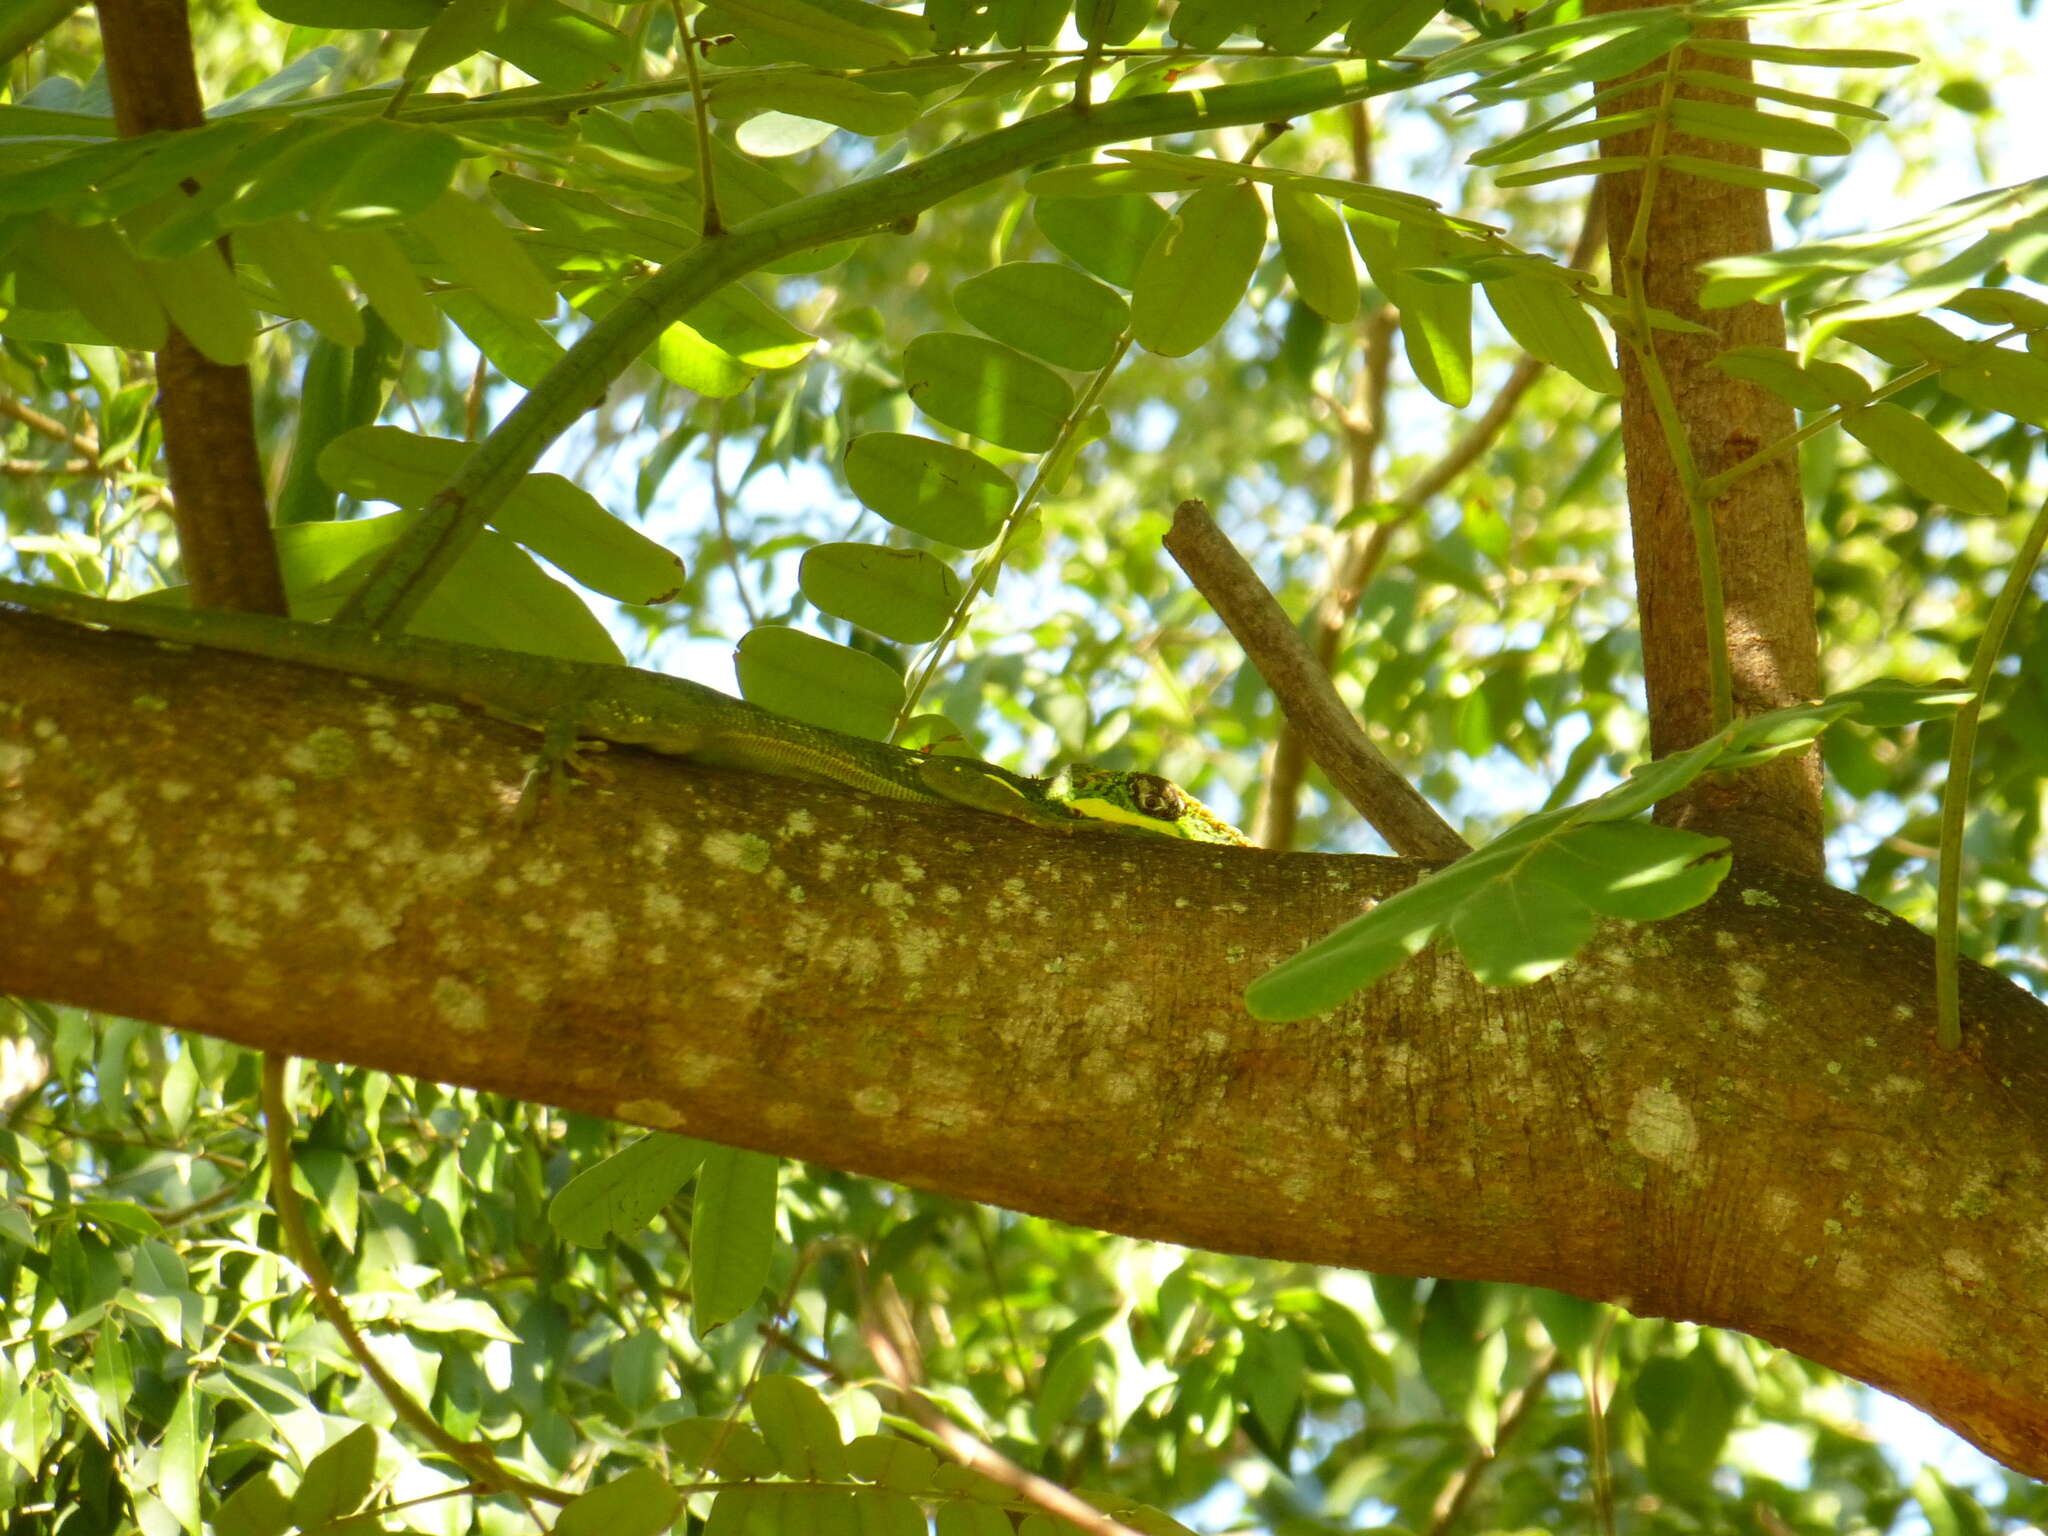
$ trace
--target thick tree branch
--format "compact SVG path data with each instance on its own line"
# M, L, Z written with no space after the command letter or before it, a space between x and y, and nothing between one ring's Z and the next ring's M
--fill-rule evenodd
M1766 192L1673 173L1660 176L1652 199L1641 277L1646 302L1708 328L1705 335L1653 334L1655 350L1689 436L1690 457L1708 478L1795 430L1791 405L1714 367L1713 358L1734 347L1786 343L1782 311L1756 302L1706 312L1697 303L1701 262L1770 248ZM1689 499L1636 353L1623 347L1623 431L1653 756L1695 745L1714 729L1706 619ZM1736 713L1749 715L1816 697L1822 692L1803 507L1794 457L1787 454L1738 482L1712 509L1717 546L1725 552L1722 590ZM1814 876L1822 871L1820 756L1810 751L1737 774L1705 777L1658 809L1658 819L1730 839L1737 852ZM1611 248L1617 269L1637 218L1644 175L1634 172L1601 179ZM1668 152L1757 166L1754 149L1672 132ZM1601 140L1603 156L1641 155L1650 141L1646 129ZM1747 61L1688 53L1686 66L1748 78ZM1645 8L1652 0L1592 0L1595 13ZM1742 22L1708 25L1703 36L1744 37ZM1725 101L1747 100L1682 84L1680 96ZM1603 114L1645 104L1631 94L1602 105Z
M968 811L902 809L830 789L613 753L609 781L574 792L521 834L510 805L534 742L513 727L351 679L4 616L0 632L0 987L285 1051L456 1082L798 1157L1094 1226L1227 1251L1394 1271L1527 1282L1752 1332L1913 1400L2019 1471L2048 1469L2048 1008L1984 971L1964 974L1965 1046L1933 1049L1930 940L1851 895L1770 868L1738 872L1708 907L1656 927L1611 926L1573 966L1526 990L1481 992L1454 961L1430 950L1331 1017L1298 1026L1259 1026L1240 1005L1249 979L1414 875L1402 861L1263 853L1114 835L1062 838Z

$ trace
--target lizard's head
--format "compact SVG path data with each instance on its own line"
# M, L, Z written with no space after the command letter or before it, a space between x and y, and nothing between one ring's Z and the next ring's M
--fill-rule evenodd
M1174 836L1184 836L1183 821L1194 803L1175 783L1159 775L1143 772L1098 769L1081 763L1065 766L1055 778L1055 797L1082 815Z

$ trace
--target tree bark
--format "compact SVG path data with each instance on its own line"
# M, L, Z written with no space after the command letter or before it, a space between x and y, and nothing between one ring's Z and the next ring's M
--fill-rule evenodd
M1709 328L1707 336L1656 331L1655 344L1701 476L1711 477L1795 429L1793 410L1783 400L1714 368L1714 357L1740 346L1784 346L1786 330L1779 307L1755 303L1708 311L1697 303L1701 262L1770 249L1767 193L1666 170L1659 175L1651 207L1642 279L1649 304ZM1623 433L1653 757L1695 745L1713 731L1705 611L1687 497L1634 352L1622 347ZM1756 714L1817 697L1822 693L1803 507L1794 456L1783 456L1742 479L1712 509L1723 573L1727 634L1736 713ZM1658 808L1658 820L1729 838L1737 853L1816 877L1823 871L1820 756L1811 750L1734 775L1709 775ZM1638 215L1643 172L1601 178L1612 267L1619 275ZM1672 133L1667 152L1756 166L1757 151ZM1648 129L1601 140L1603 156L1643 155L1651 143ZM1748 63L1683 51L1684 66L1749 78ZM1653 104L1653 85L1602 107L1606 115ZM1752 99L1683 84L1679 97L1755 105ZM1654 0L1592 0L1592 13L1646 9ZM1702 27L1703 36L1746 37L1741 22ZM1663 74L1661 63L1634 78Z
M174 325L163 348L155 354L166 461L183 566L196 604L278 614L288 612L282 575L270 529L265 483L254 431L251 382L247 366L212 362ZM118 129L123 136L196 128L204 123L203 101L194 64L186 0L98 0L108 81Z
M1273 1258L1542 1285L1757 1334L1914 1401L2018 1471L2048 1473L2048 1009L1984 970L1965 972L1965 1048L1934 1048L1930 941L1854 896L1766 867L1739 869L1708 907L1656 926L1613 925L1565 972L1524 990L1482 992L1454 959L1430 950L1331 1016L1299 1026L1259 1026L1239 1000L1253 976L1413 877L1404 861L1235 850L1108 834L1062 838L968 811L903 809L846 792L613 752L608 780L571 791L522 832L509 809L534 739L441 702L332 674L0 616L0 987L281 1051L430 1077L742 1145L1134 1235Z

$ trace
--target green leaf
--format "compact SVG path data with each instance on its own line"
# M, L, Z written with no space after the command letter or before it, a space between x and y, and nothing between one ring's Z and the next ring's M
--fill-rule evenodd
M652 362L667 379L708 398L725 399L741 393L758 375L758 371L740 362L683 321L676 321L665 327L652 352Z
M1672 104L1672 121L1679 130L1715 142L1822 157L1846 155L1853 146L1846 136L1833 127L1729 103L1682 98Z
M1302 1340L1294 1330L1283 1325L1246 1331L1243 1353L1234 1372L1234 1385L1270 1442L1276 1447L1287 1444L1301 1398L1306 1360Z
M1961 512L1986 515L2004 513L2007 505L2007 488L1996 475L1951 443L1921 417L1891 402L1881 402L1845 413L1842 428L1923 497Z
M461 145L448 133L380 118L334 126L303 119L238 158L227 175L236 188L218 212L221 225L227 229L306 212L323 228L353 227L389 223L425 207L445 193L462 154Z
M1619 394L1620 378L1604 335L1568 281L1546 269L1515 277L1491 280L1483 284L1489 303L1507 330L1531 355L1566 372L1588 388L1604 394Z
M1468 157L1469 164L1488 167L1536 158L1585 143L1619 135L1656 124L1659 114L1651 108L1613 114L1563 126L1555 126L1563 117L1584 109L1591 102L1582 102L1541 125L1485 147Z
M267 1474L260 1473L246 1479L220 1505L212 1517L211 1526L214 1536L282 1536L292 1525L290 1502Z
M459 288L443 288L433 294L431 303L450 319L494 368L508 379L529 389L535 388L562 359L565 349L544 326L527 316L510 313L478 293Z
M1649 163L1644 155L1604 156L1562 164L1503 174L1495 177L1495 184L1502 188L1528 187L1583 176L1611 175L1643 169Z
M1169 21L1171 36L1182 46L1200 53L1214 50L1235 32L1249 32L1264 0L1179 0Z
M1686 68L1677 74L1681 83L1720 92L1738 94L1838 116L1876 122L1887 121L1887 114L1873 107L1835 97L1820 96L1744 79L1721 72Z
M1148 251L1169 222L1169 215L1148 197L1131 195L1103 203L1091 198L1040 195L1033 204L1034 220L1054 248L1097 276L1127 291L1134 285Z
M1856 371L1839 364L1806 365L1788 348L1755 346L1732 349L1715 357L1714 365L1729 376L1758 385L1803 411L1822 411L1839 404L1853 404L1869 397L1870 385Z
M1693 51L1700 54L1802 66L1833 68L1898 68L1920 63L1919 55L1887 50L1840 48L1821 48L1755 43L1733 39L1704 37L1693 40Z
M1088 199L1186 191L1200 184L1204 177L1175 166L1159 168L1130 164L1090 162L1037 171L1025 184L1026 193L1041 199Z
M1133 166L1182 177L1192 184L1217 183L1232 185L1248 181L1293 188L1307 194L1331 197L1352 206L1367 207L1391 217L1411 219L1436 228L1486 233L1489 226L1445 214L1433 200L1416 194L1395 191L1372 184L1277 167L1153 150L1119 149L1111 152Z
M160 1453L157 1492L165 1506L191 1536L199 1536L203 1525L201 1495L209 1439L201 1425L201 1392L198 1377L187 1375L165 1427Z
M623 32L555 0L525 0L514 12L511 23L492 40L489 50L557 91L578 92L595 90L618 82L637 61L640 46Z
M279 296L280 313L304 319L329 340L349 349L361 345L365 334L361 314L334 275L331 257L309 225L294 216L242 228L235 240L237 260L247 257L261 267Z
M292 1521L302 1529L311 1529L358 1511L369 1496L374 1482L377 1445L376 1431L365 1423L325 1448L308 1462L290 1501Z
M1862 724L1879 729L1888 729L1952 713L1968 702L1973 695L1966 683L1952 679L1924 685L1901 679L1880 678L1829 696L1829 704L1850 704L1854 717Z
M557 303L553 284L538 270L506 226L475 199L451 190L411 216L409 223L435 249L460 284L466 284L481 299L512 316L542 320L553 315Z
M1266 210L1256 190L1247 181L1205 186L1190 194L1151 248L1133 286L1132 331L1140 345L1160 356L1187 356L1218 333L1243 299L1266 244Z
M664 1425L662 1438L683 1465L710 1471L720 1477L732 1479L762 1479L777 1472L778 1462L759 1431L754 1426L727 1419L689 1417Z
M1064 1350L1048 1362L1040 1377L1036 1401L1032 1405L1032 1425L1040 1443L1052 1443L1074 1414L1095 1383L1095 1377L1104 1357L1099 1341L1090 1339Z
M439 312L427 297L415 271L391 237L377 229L331 229L322 233L323 242L341 265L348 269L369 304L393 333L409 345L425 350L439 346L441 330Z
M1383 58L1398 54L1437 14L1441 7L1440 0L1384 0L1381 4L1369 5L1346 32L1345 45L1351 51L1367 58Z
M886 741L904 697L902 678L893 668L871 655L782 625L754 627L741 640L735 657L743 697L769 711L845 734Z
M1647 1462L1653 1481L1672 1495L1697 1498L1707 1491L1708 1483L1721 1462L1724 1447L1746 1396L1715 1356L1712 1340L1703 1337L1683 1359L1660 1357L1646 1361L1635 1377L1633 1397L1649 1428Z
M713 0L696 26L701 36L730 31L766 60L790 59L828 69L869 69L898 63L921 51L930 33L912 17L858 0Z
M1360 301L1358 275L1342 218L1324 199L1285 185L1273 189L1273 212L1281 248L1291 281L1304 303L1332 324L1347 324L1356 317Z
M663 263L677 259L701 242L695 227L622 209L593 194L500 172L490 179L491 194L519 220L557 237L559 242L577 250L623 254Z
M927 1536L929 1528L924 1512L908 1494L888 1489L861 1490L856 1498L855 1511L858 1522L858 1536Z
M490 525L533 549L583 585L624 602L650 604L669 600L682 580L681 564L669 550L605 510L590 494L560 475L541 473L524 476L491 517ZM319 475L332 488L361 500L388 501L407 508L422 508L459 472L475 450L475 444L417 435L397 428L374 426L343 433L329 443L319 458Z
M256 333L255 318L231 271L215 247L206 246L180 258L142 263L142 273L171 321L211 363L234 366L246 361Z
M975 1502L971 1498L940 1503L935 1510L934 1530L937 1536L1015 1536L1008 1514L995 1504Z
M1075 0L1073 11L1076 29L1084 41L1116 47L1128 44L1151 21L1156 8L1156 0Z
M1666 155L1660 163L1667 169L1703 179L1741 187L1816 195L1822 190L1818 184L1806 178L1723 161L1681 154ZM1500 184L1508 185L1504 178Z
M93 327L112 343L139 350L158 350L164 345L169 330L165 311L139 264L115 230L106 224L80 228L46 215L33 226L23 246L24 253L54 281Z
M1055 42L1071 9L1071 0L994 0L991 7L996 19L998 40L1004 49L1049 47Z
M557 1536L657 1536L668 1529L682 1511L682 1496L657 1469L639 1466L578 1496L563 1508L552 1527Z
M710 1144L663 1132L641 1137L576 1175L548 1202L548 1223L564 1240L585 1247L600 1247L613 1237L628 1238L638 1234L697 1171L711 1149Z
M330 44L306 51L274 73L243 89L208 109L208 117L223 118L308 98L340 68L344 56L342 50Z
M1346 218L1354 241L1376 284L1399 309L1405 355L1423 386L1447 404L1460 408L1469 402L1472 390L1471 285L1460 282L1429 282L1414 275L1419 267L1436 267L1485 249L1454 234L1355 209L1347 209Z
M857 1437L847 1444L847 1465L851 1475L903 1494L922 1493L929 1489L938 1465L936 1456L922 1445L895 1435L870 1434Z
M776 1229L775 1215L780 1160L738 1148L712 1147L708 1150L697 1181L690 1237L693 1328L699 1338L754 1306L767 1283Z
M751 1400L756 1423L776 1457L781 1471L791 1479L830 1482L843 1481L848 1474L847 1456L836 1418L811 1385L791 1375L766 1375L755 1386Z
M2048 330L2048 303L2024 293L2005 288L1971 287L1953 294L1940 306L1983 324L2004 327L2017 327L2032 331Z
M939 637L959 600L962 586L950 568L927 552L854 543L829 543L807 550L799 566L799 584L806 597L820 610L888 638L910 644L923 644Z
M904 380L910 397L928 415L943 424L1019 452L1039 453L1051 448L1073 406L1073 392L1063 378L1045 366L999 343L957 333L928 333L914 338L904 352Z
M795 325L744 285L731 283L683 313L685 321L702 336L750 368L771 371L790 367L808 357L818 345L818 339Z
M1449 1414L1465 1423L1482 1449L1491 1449L1496 1428L1500 1380L1506 1360L1506 1339L1501 1330L1480 1325L1471 1314L1469 1284L1440 1281L1427 1302L1417 1341L1417 1351L1423 1377Z
M1652 920L1684 910L1709 896L1728 868L1724 840L1627 821L1714 768L1743 764L1802 747L1856 705L1852 700L1830 700L1743 718L1694 747L1646 765L1622 785L1593 800L1528 817L1483 847L1387 899L1253 982L1245 994L1248 1011L1264 1021L1287 1021L1328 1011L1447 930L1469 964L1490 985L1524 984L1558 968L1590 934L1598 914Z
M487 47L517 9L516 0L450 0L415 44L401 72L403 80L423 83L442 71L457 66Z
M733 135L734 144L749 155L758 158L775 158L800 154L824 142L835 130L831 123L769 110L752 116L741 123Z
M980 274L956 287L953 298L961 317L994 339L1064 368L1089 372L1103 367L1113 358L1118 340L1130 320L1129 305L1108 286L1065 265L1043 262L1012 262Z
M819 121L867 136L898 132L917 120L922 110L918 98L905 92L872 89L858 82L803 69L767 70L715 79L705 92L712 111L721 118L749 117L757 113L773 111Z
M975 453L935 440L899 433L867 433L854 438L848 445L843 466L850 487L862 503L901 528L964 549L982 548L996 536L1016 501L1016 488L1004 472Z
M260 0L263 12L294 25L326 29L407 30L429 26L442 9L441 0Z

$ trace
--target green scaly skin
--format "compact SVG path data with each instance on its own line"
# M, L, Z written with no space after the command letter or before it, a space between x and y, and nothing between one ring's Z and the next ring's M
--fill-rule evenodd
M546 733L549 763L567 760L579 739L633 746L718 766L829 783L912 804L962 805L1062 832L1131 830L1208 843L1245 844L1243 836L1170 781L1153 774L1070 767L1047 779L1029 778L969 757L931 756L789 720L689 680L625 667L572 661L424 638L225 611L111 602L73 593L0 581L0 603L70 622L343 672L454 697Z

